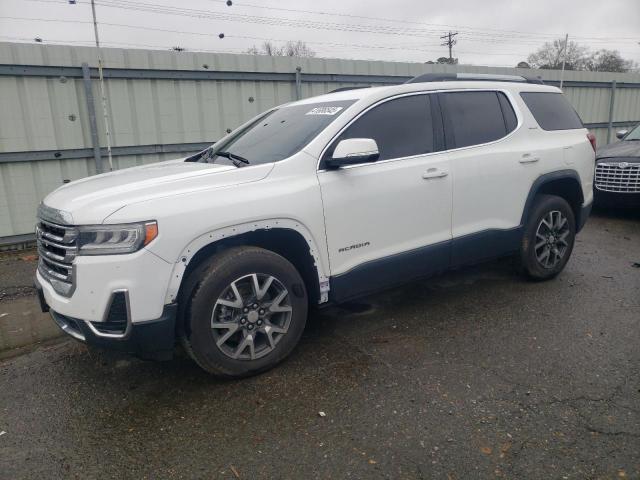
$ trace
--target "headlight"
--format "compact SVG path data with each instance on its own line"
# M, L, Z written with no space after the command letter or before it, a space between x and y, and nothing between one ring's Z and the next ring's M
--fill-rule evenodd
M137 251L148 244L156 238L158 234L157 222L153 221L138 223L115 225L78 226L78 255L96 255L125 254Z

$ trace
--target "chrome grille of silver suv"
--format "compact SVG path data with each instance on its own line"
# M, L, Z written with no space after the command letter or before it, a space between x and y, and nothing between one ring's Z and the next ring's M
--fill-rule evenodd
M77 240L78 232L74 227L54 224L39 217L36 229L37 248L39 256L38 271L52 285L56 292L67 297L71 296L75 288L75 278L73 261L77 253Z
M595 185L596 189L604 192L625 193L640 193L640 163L630 163L622 161L614 162L601 162L597 164L595 175Z

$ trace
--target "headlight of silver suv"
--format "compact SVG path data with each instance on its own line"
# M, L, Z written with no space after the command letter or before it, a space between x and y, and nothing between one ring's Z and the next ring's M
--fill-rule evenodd
M158 229L157 222L153 221L127 224L111 225L78 226L78 255L98 255L121 254L132 253L147 245L157 237L158 233Z

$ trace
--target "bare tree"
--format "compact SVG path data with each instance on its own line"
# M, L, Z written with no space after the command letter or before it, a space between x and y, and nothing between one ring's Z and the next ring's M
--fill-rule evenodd
M307 57L313 57L317 54L304 42L300 41L295 42L290 41L283 45L279 46L270 41L266 41L259 47L253 46L247 50L248 54L258 55L275 56Z
M547 42L537 51L528 56L528 62L532 68L547 69L561 69L564 55L565 59L565 70L585 70L589 57L589 49L570 40L566 46L566 52L564 52L565 48L565 43L563 39L559 39L552 42Z
M316 53L304 42L298 40L297 42L293 42L289 41L285 46L285 56L302 57L315 57Z
M598 50L593 54L588 47L569 41L567 46L565 70L581 70L609 72L626 72L638 68L634 61L624 59L617 50ZM532 68L549 69L560 69L562 65L564 45L564 40L560 39L550 43L545 43L539 50L528 56L528 62Z
M634 61L624 59L617 50L609 50L603 49L594 53L590 58L587 65L587 69L592 71L609 72L627 72L638 67Z

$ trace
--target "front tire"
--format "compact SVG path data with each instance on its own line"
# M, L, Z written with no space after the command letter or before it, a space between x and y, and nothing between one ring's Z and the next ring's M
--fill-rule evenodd
M576 231L575 218L573 211L567 201L560 197L552 195L539 195L535 200L527 222L521 246L520 257L521 268L529 278L540 281L554 278L563 270L572 252L574 244Z
M183 344L193 359L206 371L220 377L237 378L256 374L268 370L288 356L297 344L305 327L308 309L307 292L301 276L291 263L276 253L256 247L239 247L226 250L213 256L205 266L194 271L195 278L189 279L193 285L184 314Z

